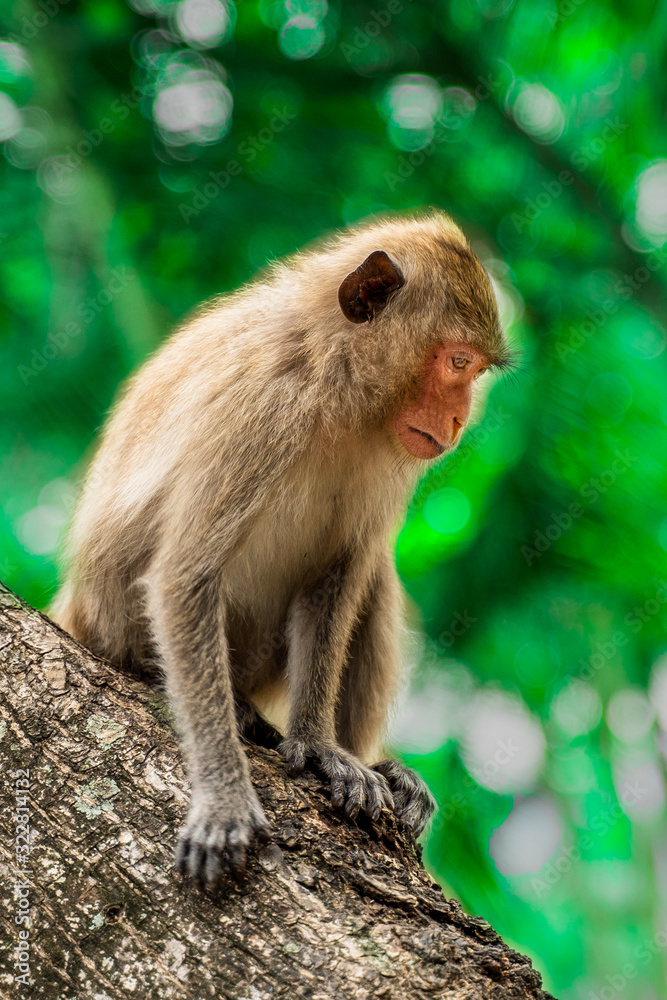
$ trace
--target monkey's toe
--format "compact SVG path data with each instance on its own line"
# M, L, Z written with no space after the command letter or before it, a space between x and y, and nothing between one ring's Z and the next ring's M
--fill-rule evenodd
M422 832L436 809L436 801L422 778L415 772L398 761L394 760L386 760L374 766L373 770L381 774L387 779L394 798L394 811L397 817L411 827L417 836Z
M215 887L225 875L240 876L246 871L247 853L253 841L266 844L271 838L271 831L261 809L258 805L244 818L229 819L229 815L217 816L205 813L189 818L179 835L175 858L177 870L183 875L210 889Z
M377 820L383 807L391 811L394 807L394 801L388 781L382 774L362 764L360 760L347 751L335 746L307 742L301 739L290 737L283 740L279 748L288 763L290 774L294 775L302 773L308 758L314 759L320 771L330 779L332 804L343 811L346 817L353 819L362 811L372 819Z
M298 739L289 737L282 740L279 745L278 750L285 759L288 765L289 775L296 776L300 774L304 771L307 757L309 756L309 749L305 741Z
M177 849L176 861L179 872L201 885L210 888L215 886L226 873L236 876L242 875L246 868L247 850L251 839L248 831L241 825L232 823L227 826L209 826L204 831L185 828L181 833Z
M365 766L350 754L340 751L327 751L320 760L321 767L331 780L331 794L332 804L337 808L342 808L344 813L348 818L353 819L362 811L375 821L379 816L382 808L392 809L394 805L392 794L388 783L382 775Z

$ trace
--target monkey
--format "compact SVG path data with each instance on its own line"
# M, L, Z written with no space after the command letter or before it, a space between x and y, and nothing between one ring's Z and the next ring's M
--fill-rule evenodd
M382 758L382 740L399 684L403 599L389 541L420 477L433 463L456 447L468 420L477 379L488 369L507 367L511 358L491 280L457 224L442 211L375 218L340 231L323 243L273 264L244 287L206 302L133 376L112 410L78 501L69 535L69 564L51 612L57 622L96 654L118 664L157 663L177 722L191 786L189 810L176 847L176 869L207 886L245 870L248 848L272 835L249 773L242 735L276 703L287 706L279 747L291 774L300 774L310 760L330 784L331 803L352 820L361 812L374 822L387 809L419 835L434 812L435 801L420 776L396 760Z

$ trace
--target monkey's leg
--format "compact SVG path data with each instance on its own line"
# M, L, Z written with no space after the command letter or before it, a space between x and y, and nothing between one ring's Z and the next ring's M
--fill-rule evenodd
M402 597L396 571L388 554L380 562L372 579L365 610L354 633L348 665L345 671L338 709L338 733L341 744L365 760L375 760L382 743L388 718L398 687L400 667L400 642L399 635L402 606ZM373 766L388 780L393 796L395 814L413 828L416 834L421 833L437 806L433 796L420 776L399 761L388 759Z
M280 747L294 775L303 771L307 758L314 758L331 782L332 803L352 819L362 810L375 820L383 807L392 808L394 803L385 777L365 765L354 755L340 746L336 738L336 706L347 649L358 614L362 568L341 560L316 587L296 600L290 612L288 668L291 702L287 734Z
M165 669L168 695L181 732L192 790L188 816L180 832L175 861L181 872L210 885L216 884L225 866L238 873L245 868L246 850L254 838L265 842L269 837L269 827L250 779L247 760L240 742L230 670L223 604L216 580L186 575L181 565L179 573L170 569L149 581L148 608L158 649Z

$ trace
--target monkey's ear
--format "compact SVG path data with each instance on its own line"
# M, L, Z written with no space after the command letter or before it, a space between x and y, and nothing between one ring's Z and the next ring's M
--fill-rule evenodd
M370 254L358 268L348 274L340 286L338 295L340 306L347 319L354 323L363 323L369 321L385 307L390 295L405 284L405 280L400 270L384 251L376 250Z

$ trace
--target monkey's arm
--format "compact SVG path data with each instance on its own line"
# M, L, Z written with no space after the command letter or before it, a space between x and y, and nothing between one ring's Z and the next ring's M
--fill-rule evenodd
M338 738L342 745L368 763L376 761L381 750L389 715L397 694L400 678L400 635L403 607L403 597L392 557L388 551L381 556L371 579L368 597L355 632L343 680L337 715ZM397 760L388 759L373 765L389 782L394 799L394 811L419 834L435 810L435 802L427 786L417 774Z
M280 748L291 765L292 773L301 773L308 757L313 757L331 781L332 802L352 818L362 809L373 818L377 818L383 806L393 808L393 802L387 779L364 764L338 742L336 730L336 706L339 697L342 677L354 628L357 623L365 586L366 570L362 559L345 553L316 584L302 592L292 606L289 621L289 653L288 668L291 702L287 736Z
M225 609L216 574L176 557L158 567L147 581L148 609L166 677L168 693L182 737L192 789L188 818L180 834L176 858L181 871L210 884L217 882L225 860L236 871L244 869L246 849L253 839L268 840L268 824L250 779L247 761L238 737L225 625Z

